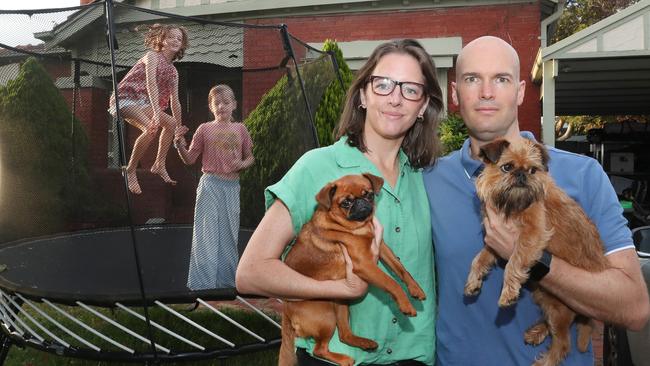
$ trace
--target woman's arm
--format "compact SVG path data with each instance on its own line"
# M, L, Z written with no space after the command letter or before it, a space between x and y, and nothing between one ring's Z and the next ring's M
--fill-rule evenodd
M177 134L174 139L174 145L178 152L180 158L183 163L187 165L191 165L195 163L198 157L203 150L204 126L202 123L197 129L193 136L191 144L188 150L186 146L186 141L182 134Z
M274 297L296 299L330 298L337 299L349 299L361 296L367 291L367 284L352 274L352 265L347 261L347 278L343 280L335 280L319 281L303 275L294 270L281 261L280 257L286 246L294 237L290 213L284 204L280 200L276 200L271 206L252 235L240 260L236 274L236 287L239 292Z

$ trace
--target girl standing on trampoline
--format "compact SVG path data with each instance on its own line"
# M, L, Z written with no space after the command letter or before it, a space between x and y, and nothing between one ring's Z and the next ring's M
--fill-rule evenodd
M240 207L239 196L239 172L253 164L254 160L252 153L252 140L244 124L233 121L233 113L237 106L234 92L229 86L221 84L211 88L208 97L209 107L214 116L214 121L203 123L196 130L188 150L185 146L185 139L181 136L177 136L174 142L182 161L186 164L193 164L199 155L202 155L202 174L197 189L193 234L187 285L191 290L222 288L231 288L235 286L235 275L238 259L238 242Z
M145 36L145 46L150 49L131 69L118 85L118 93L121 116L130 124L142 131L135 141L130 159L126 169L129 190L136 195L142 193L136 173L139 162L156 136L159 127L162 127L156 159L151 168L151 172L159 175L167 183L174 185L178 183L170 177L166 169L166 157L175 135L181 135L187 132L187 127L183 126L181 120L181 109L178 93L178 74L172 62L182 58L188 45L188 37L185 29L175 25L153 24ZM109 112L115 116L115 93L111 96ZM164 111L171 105L172 116Z

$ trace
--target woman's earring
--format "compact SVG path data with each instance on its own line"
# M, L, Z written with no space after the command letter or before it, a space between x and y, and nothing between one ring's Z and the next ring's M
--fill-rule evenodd
M366 109L366 105L365 103L361 103L358 107L359 110L364 110Z
M424 119L423 115L418 115L416 118L416 122L423 122L424 120Z

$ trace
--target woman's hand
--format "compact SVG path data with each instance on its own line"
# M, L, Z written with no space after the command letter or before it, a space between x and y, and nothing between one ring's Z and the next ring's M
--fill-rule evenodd
M375 263L378 261L380 253L380 247L383 240L383 227L375 215L372 222L374 231L374 236L371 248L371 251L373 255L373 260Z
M353 264L351 259L344 245L340 245L345 259L346 265L346 277L344 281L345 288L349 295L349 298L357 298L363 296L367 292L368 288L368 284L353 272Z
M486 216L483 220L483 224L485 231L485 236L484 240L486 245L492 249L501 258L508 260L513 253L515 244L519 237L520 233L519 228L511 222L507 221L503 215L497 212L491 206L487 205L485 206Z

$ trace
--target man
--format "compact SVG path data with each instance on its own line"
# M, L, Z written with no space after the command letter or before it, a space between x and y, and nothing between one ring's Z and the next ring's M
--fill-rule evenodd
M520 66L517 52L508 44L497 37L481 37L466 45L457 58L455 82L451 84L453 103L459 107L470 136L461 149L440 160L425 173L425 182L430 204L439 289L439 313L437 323L437 365L531 365L538 355L547 349L550 337L539 347L525 345L523 338L524 332L541 318L541 310L532 300L528 288L523 288L518 302L511 307L499 308L498 303L503 277L503 262L489 273L478 296L466 297L463 292L472 259L486 243L505 261L511 255L518 232L493 211L488 211L488 218L482 223L474 179L481 172L482 164L478 157L480 147L496 138L503 137L510 140L533 138L532 134L519 131L517 111L524 98L525 81L520 80ZM606 175L594 159L549 148L551 173L558 185L580 204L597 227L605 244L605 252L612 268L600 273L591 273L575 267L556 257L551 258L548 272L538 283L577 312L593 318L635 329L641 329L649 318L650 303L630 234L614 191ZM576 350L575 324L572 328L571 349L565 365L593 365L593 352L582 353Z

